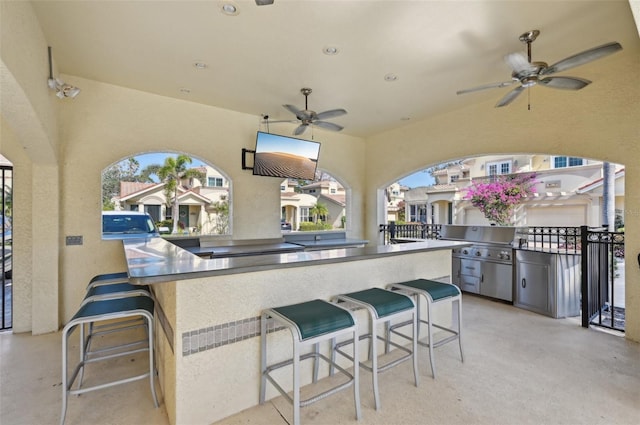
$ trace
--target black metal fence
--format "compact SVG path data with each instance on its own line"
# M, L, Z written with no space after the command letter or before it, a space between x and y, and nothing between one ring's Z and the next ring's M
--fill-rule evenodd
M517 228L518 247L532 251L549 252L556 252L560 254L578 254L581 252L580 243L581 227L560 227L538 226L533 226L529 227Z
M620 289L624 284L624 278L621 274L624 268L625 253L624 248L624 232L610 232L606 229L589 229L584 225L581 230L582 266L582 326L595 325L624 332L625 328L625 311L623 300L617 299L624 294Z
M442 225L438 224L415 223L397 224L393 221L388 224L381 224L379 227L379 232L382 233L382 241L384 245L397 243L410 242L416 239L439 239Z

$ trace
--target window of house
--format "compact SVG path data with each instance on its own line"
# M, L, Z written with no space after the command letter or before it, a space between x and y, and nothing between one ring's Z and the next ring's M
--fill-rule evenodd
M144 207L144 211L150 215L154 221L154 222L158 222L161 221L161 206L159 205L155 205L151 204L153 205L145 205Z
M337 190L335 188L331 188L330 191L331 194L336 194L337 192Z
M280 188L281 192L285 192L286 190L286 186L284 185L283 184Z
M411 204L409 207L409 222L426 222L427 214L427 208L426 204Z
M450 182L453 183L458 181L460 177L459 175L451 175L450 178Z
M312 220L312 218L309 213L309 207L300 207L300 218L301 222L311 222Z
M582 158L572 157L561 156L553 157L553 164L554 168L562 168L567 167L580 166L584 165L584 161Z
M208 186L211 187L223 187L223 179L219 177L208 177Z
M493 176L507 174L511 174L511 161L502 161L500 162L491 162L486 164L486 174L489 176Z

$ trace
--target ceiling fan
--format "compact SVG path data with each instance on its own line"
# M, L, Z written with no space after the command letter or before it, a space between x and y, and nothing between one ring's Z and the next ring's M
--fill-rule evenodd
M458 95L487 89L505 87L518 83L517 87L508 93L497 103L496 107L506 106L516 99L525 89L538 84L552 88L570 90L580 90L592 82L582 78L566 76L551 76L551 75L595 60L621 50L622 46L616 42L611 42L576 54L561 60L550 66L544 62L531 62L531 44L541 32L537 30L532 30L521 35L518 39L527 45L527 57L520 53L511 53L505 56L505 60L512 69L511 81L486 84L477 87L456 91Z
M326 119L337 117L347 114L347 111L343 109L333 109L318 113L308 109L308 95L312 93L312 88L302 88L301 92L305 97L305 110L300 110L295 106L287 104L283 105L284 108L296 115L297 121L271 121L271 123L278 122L300 122L300 124L293 132L294 135L301 135L311 124L331 131L341 131L343 127L334 123L323 121Z

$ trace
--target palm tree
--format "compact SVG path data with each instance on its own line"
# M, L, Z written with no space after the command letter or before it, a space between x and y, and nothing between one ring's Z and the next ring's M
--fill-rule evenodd
M322 203L318 202L310 209L310 213L314 218L314 222L317 223L319 218L323 216L325 217L328 216L329 212L327 206Z
M169 157L165 158L164 165L161 166L156 164L147 166L142 172L143 176L148 176L154 173L165 185L165 193L168 206L170 199L172 203L173 221L172 234L178 234L179 207L178 198L178 188L182 180L190 178L204 179L205 174L199 170L191 168L187 168L187 165L192 163L192 159L188 155L180 154L176 157Z

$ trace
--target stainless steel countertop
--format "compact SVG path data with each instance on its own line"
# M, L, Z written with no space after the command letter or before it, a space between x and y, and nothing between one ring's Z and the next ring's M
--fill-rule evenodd
M368 246L361 248L343 248L304 252L294 252L278 254L266 254L251 256L205 259L200 257L161 238L122 240L131 284L149 284L199 278L218 275L232 274L284 268L369 259L386 256L438 250L445 250L463 246L471 246L466 242L435 240L405 244L374 246Z

